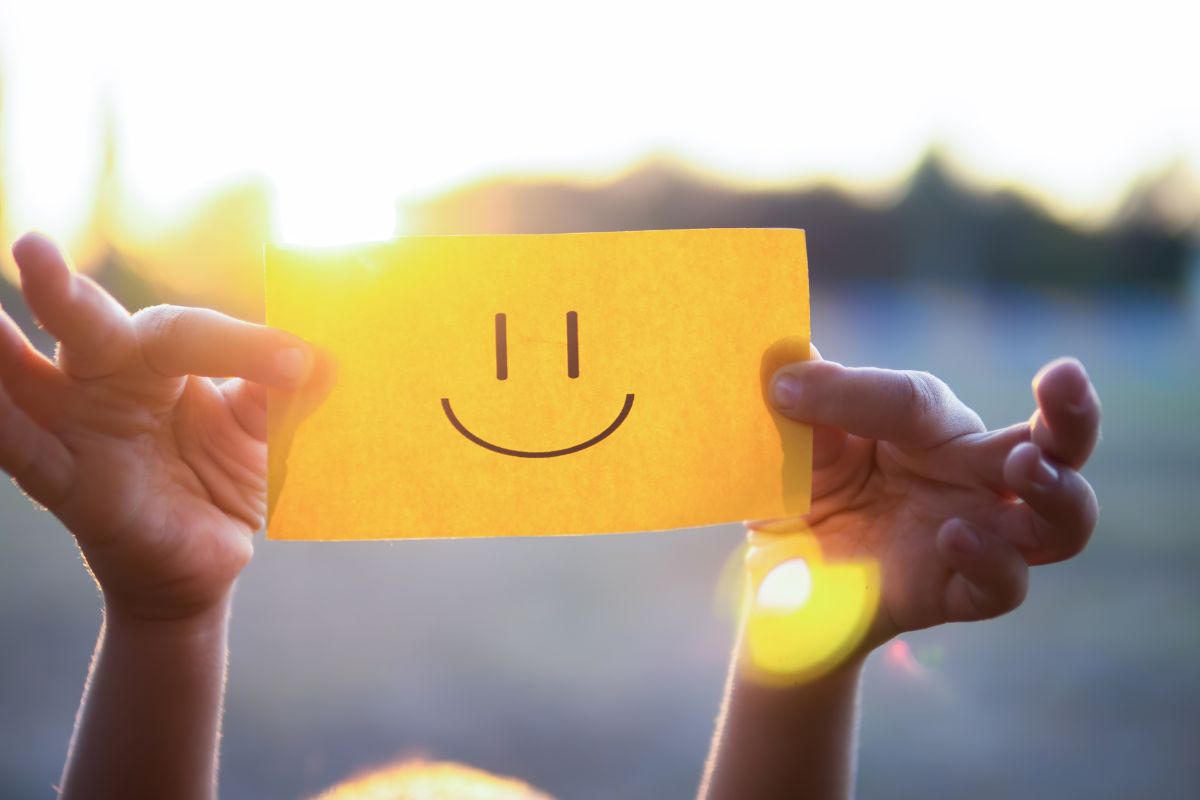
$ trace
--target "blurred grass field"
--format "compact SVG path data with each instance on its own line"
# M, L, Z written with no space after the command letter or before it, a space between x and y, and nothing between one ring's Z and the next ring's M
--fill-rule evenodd
M224 798L300 798L358 770L412 754L454 759L529 781L567 800L689 797L696 787L719 700L731 632L713 608L717 575L742 534L735 525L664 534L560 539L328 544L261 542L237 592L223 747ZM870 663L863 702L859 795L865 798L1190 798L1200 796L1200 533L1195 502L1200 488L1200 321L1196 309L1159 295L1128 293L1097 299L880 285L821 293L814 298L814 337L826 357L847 363L927 369L942 377L994 427L1024 418L1033 410L1028 380L1044 360L1067 353L1083 358L1104 400L1104 439L1088 471L1102 502L1102 522L1089 549L1073 562L1037 569L1026 605L998 622L944 628L905 637L920 666L902 669L878 653ZM66 532L5 484L0 498L0 797L47 797L58 775L99 620L99 600Z

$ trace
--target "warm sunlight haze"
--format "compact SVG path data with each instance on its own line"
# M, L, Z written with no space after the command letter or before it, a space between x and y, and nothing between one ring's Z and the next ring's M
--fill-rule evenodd
M509 0L207 0L0 0L0 773L0 800L47 795L178 798L211 794L258 800L598 800L695 797L709 764L708 800L821 795L798 780L871 798L1200 798L1200 550L1196 506L1200 460L1200 0L956 2L952 0Z
M176 6L139 0L92 3L46 0L0 4L0 58L8 235L33 226L74 241L89 220L107 125L119 149L123 225L134 238L151 237L223 186L264 179L274 192L271 239L292 244L329 244L387 238L397 230L397 209L466 180L518 172L608 175L655 153L669 153L726 177L755 182L826 180L886 189L932 141L983 182L1020 185L1067 217L1094 218L1107 213L1132 178L1177 157L1200 163L1200 107L1193 90L1195 31L1200 12L1183 4L1150 0L1134 15L1085 3L1013 2L988 10L946 1L909 3L740 3L734 15L726 4L612 2L581 9L553 2L384 4L350 0L337 6L219 0L182 12Z

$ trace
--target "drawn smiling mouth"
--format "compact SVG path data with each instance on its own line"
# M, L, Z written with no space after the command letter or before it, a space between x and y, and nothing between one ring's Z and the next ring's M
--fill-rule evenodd
M528 458L548 458L566 455L584 450L600 442L612 434L625 421L633 406L634 394L630 393L625 396L623 406L616 418L600 433L583 442L561 449L542 451L528 451L509 448L494 444L483 439L472 432L456 417L448 398L441 398L441 404L444 412L451 425L464 437L478 446L503 455Z
M485 449L504 455L526 458L548 458L572 454L589 448L607 438L620 427L630 413L634 400L634 394L628 393L619 414L603 431L583 442L560 449L540 451L519 450L498 445L481 438L468 429L456 416L451 406L449 398L442 397L441 404L445 415L451 424L464 438ZM578 316L577 311L568 311L566 315L567 377L574 380L580 376ZM507 317L506 313L496 313L495 318L495 340L496 378L500 381L508 380L508 350Z

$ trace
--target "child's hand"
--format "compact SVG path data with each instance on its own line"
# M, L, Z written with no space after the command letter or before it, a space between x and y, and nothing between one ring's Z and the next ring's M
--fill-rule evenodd
M251 536L263 525L266 503L266 385L293 390L304 383L312 369L312 354L297 337L202 309L158 306L129 315L111 296L88 278L72 274L53 243L30 234L13 246L26 299L37 320L59 341L57 365L35 351L10 319L0 311L0 464L31 496L58 516L74 535L105 596L109 610L140 618L181 618L199 614L220 604L252 554ZM237 376L221 385L199 376Z
M981 620L1013 610L1024 600L1029 566L1067 559L1084 548L1097 519L1096 497L1079 472L1099 436L1100 403L1080 363L1063 359L1044 367L1033 384L1038 409L1031 421L992 432L940 380L923 373L851 368L818 360L789 364L772 377L771 396L784 415L814 425L813 503L804 525L787 520L751 524L760 531L812 529L826 558L872 559L881 568L881 603L863 642L832 670L806 679L771 684L739 671L744 657L735 650L734 667L700 795L708 800L781 797L842 798L853 797L853 761L857 687L866 652L902 632L954 621Z
M772 382L772 398L786 416L814 424L813 505L807 521L829 557L869 555L881 564L883 579L881 606L864 646L874 647L901 632L949 622L987 619L1015 609L1025 597L1028 567L1067 559L1083 549L1097 521L1095 492L1078 472L1098 441L1100 401L1080 363L1066 358L1045 366L1033 382L1038 409L1031 421L991 432L939 379L924 373L848 367L817 360L789 365L778 372Z

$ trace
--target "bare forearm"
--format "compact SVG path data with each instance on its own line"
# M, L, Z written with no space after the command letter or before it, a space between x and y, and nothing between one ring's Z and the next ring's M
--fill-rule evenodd
M222 696L224 691L229 597L217 607L188 620L146 620L129 618L111 609L107 610L63 774L61 796L66 800L81 798L176 798L180 800L207 800L214 797Z
M823 676L799 685L767 686L745 675L739 667L741 648L735 649L729 682L700 794L701 800L766 800L803 797L812 800L843 800L853 795L858 686L862 667L861 658L845 663Z

